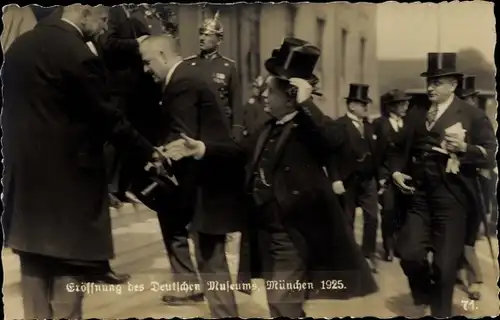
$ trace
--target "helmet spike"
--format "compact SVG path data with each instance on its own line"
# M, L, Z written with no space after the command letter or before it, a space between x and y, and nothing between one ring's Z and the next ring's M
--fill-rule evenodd
M213 20L216 21L220 20L219 19L220 14L219 11L217 11L214 16Z

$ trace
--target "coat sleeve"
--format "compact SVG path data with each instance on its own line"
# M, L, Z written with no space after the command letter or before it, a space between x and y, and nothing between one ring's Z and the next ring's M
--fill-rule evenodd
M199 112L198 108L213 108L217 103L216 97L208 88L200 83L194 82L190 79L176 81L174 88L170 89L169 92L173 97L169 101L167 113L172 121L172 128L173 132L178 134L182 133L199 140ZM203 160L226 158L242 157L242 147L228 136L228 139L221 141L204 141L206 148L205 154Z
M321 110L315 105L311 99L310 99L298 106L298 113L295 119L301 128L304 129L309 137L309 142L319 150L321 150L325 153L332 153L337 151L343 143L345 138L342 125L338 122L323 114Z
M390 174L388 164L387 154L389 151L390 145L389 136L389 132L388 128L385 123L382 119L378 119L374 125L375 133L377 137L377 168L378 173L377 173L379 180L385 180L389 179Z
M471 164L479 168L490 168L494 165L497 146L497 142L491 122L484 111L479 109L475 109L475 115L472 121L471 128L470 141L465 152L461 156L460 161L465 164Z
M122 38L118 36L118 30L121 24L125 23L129 20L124 10L121 6L116 6L110 9L110 14L108 24L108 31L103 34L99 39L103 46L105 50L110 52L119 53L125 51L139 54L139 43L135 38L129 39ZM136 36L138 37L142 35L142 34Z
M111 96L106 89L105 71L102 62L96 57L84 59L77 64L76 68L68 70L76 88L81 96L75 95L75 99L81 99L87 103L81 104L74 104L86 106L79 112L95 123L97 128L103 131L105 135L110 137L110 141L120 149L128 151L137 159L144 161L150 160L154 151L154 147L132 127L113 101Z

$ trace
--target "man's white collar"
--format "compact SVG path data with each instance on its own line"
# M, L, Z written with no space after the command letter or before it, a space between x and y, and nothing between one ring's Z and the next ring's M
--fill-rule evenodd
M84 36L83 32L76 24L69 20L64 18L61 18L61 20L69 24L75 28L82 36L82 37Z

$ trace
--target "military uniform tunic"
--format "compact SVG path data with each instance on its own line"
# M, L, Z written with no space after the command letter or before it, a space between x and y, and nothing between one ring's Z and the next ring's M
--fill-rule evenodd
M200 77L202 77L210 87L217 98L220 106L228 118L230 128L240 128L242 133L243 113L241 99L241 90L237 73L236 64L233 60L223 56L217 52L205 56L199 55L195 55L185 58L186 62L194 68L198 68Z

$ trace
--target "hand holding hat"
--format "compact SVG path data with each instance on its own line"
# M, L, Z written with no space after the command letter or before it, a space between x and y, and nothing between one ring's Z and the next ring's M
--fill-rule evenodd
M312 94L313 90L312 86L307 80L299 78L291 78L289 81L290 85L291 85L297 88L296 100L298 104L300 104L304 102L310 98Z

